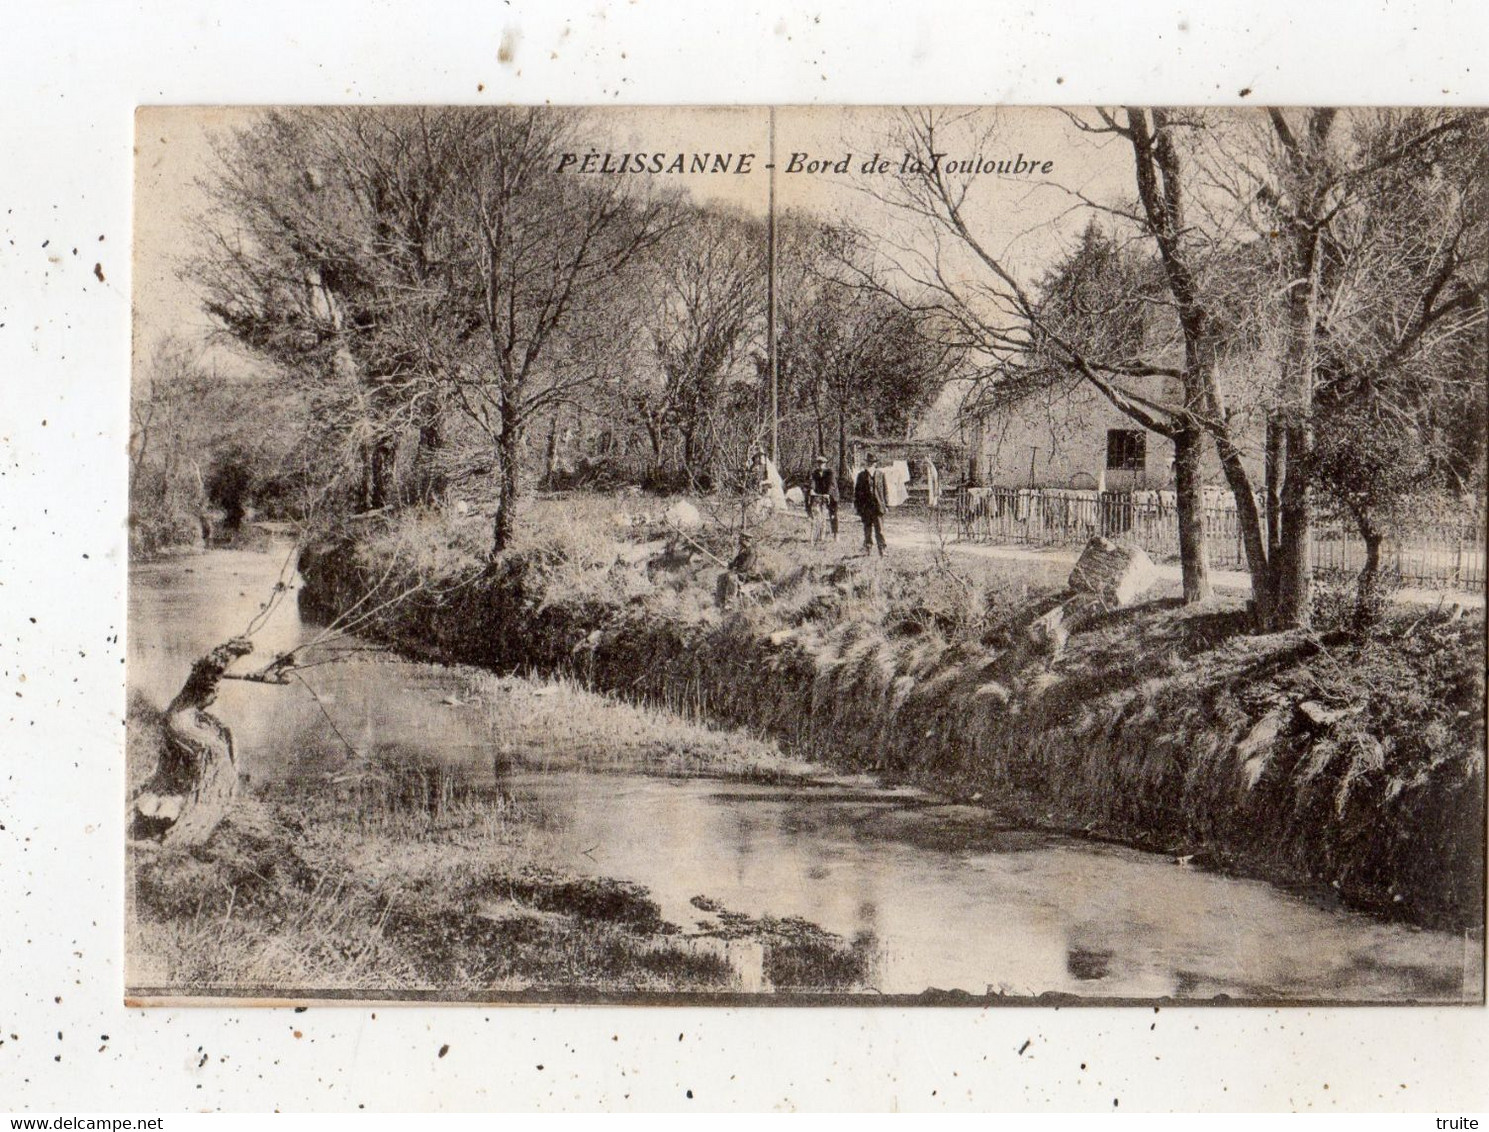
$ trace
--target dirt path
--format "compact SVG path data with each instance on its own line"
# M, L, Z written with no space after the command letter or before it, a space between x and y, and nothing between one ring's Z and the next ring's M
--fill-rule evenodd
M1080 548L986 544L948 540L943 544L949 553L968 556L1026 562L1041 565L1052 575L1070 571L1079 556ZM1485 608L1485 593L1418 587L1401 587L1394 592L1395 601L1405 604L1432 606L1457 604L1467 609ZM891 546L898 545L934 549L941 543L937 534L918 518L896 518L885 530ZM1212 585L1217 591L1227 593L1250 593L1250 577L1245 571L1212 569L1210 575ZM1178 564L1157 563L1156 568L1164 581L1181 582L1181 573Z

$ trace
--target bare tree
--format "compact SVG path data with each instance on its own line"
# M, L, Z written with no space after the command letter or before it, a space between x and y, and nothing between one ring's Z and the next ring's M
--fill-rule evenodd
M534 418L605 380L594 360L613 347L614 303L626 291L626 272L680 222L683 210L677 198L621 177L596 178L593 183L559 172L559 155L581 119L576 112L539 108L474 111L455 166L459 197L454 233L461 261L455 299L469 315L474 332L447 340L440 374L453 402L491 441L498 481L492 547L495 554L506 547L512 534L521 480L521 445Z
M1163 280L1163 296L1148 296L1171 313L1175 334L1112 337L1112 322L1129 316L1112 294L1100 321L1106 330L1071 321L1066 307L1021 278L1005 255L998 254L978 234L967 209L968 182L946 173L944 124L967 127L962 116L915 111L902 119L905 149L919 160L891 200L935 237L929 249L901 249L900 266L934 304L953 331L975 348L1018 367L1056 364L1093 385L1120 411L1173 442L1185 600L1200 600L1209 593L1200 510L1199 462L1204 438L1212 440L1234 499L1253 588L1257 623L1262 629L1308 625L1310 613L1311 455L1315 394L1321 364L1320 336L1328 334L1337 283L1327 268L1336 232L1351 216L1369 215L1371 186L1414 162L1443 160L1480 112L1418 116L1372 147L1358 129L1336 129L1338 114L1328 110L1224 118L1132 107L1066 117L1078 131L1120 139L1132 154L1136 203L1099 202L1067 187L1080 210L1107 216L1148 240ZM1464 319L1483 292L1459 280L1470 260L1462 223L1447 220L1434 238L1444 250L1435 267L1421 271L1406 303L1416 314L1397 309L1397 331L1385 354L1399 362L1439 331ZM1226 355L1252 351L1252 365L1276 367L1265 474L1269 505L1265 521L1217 367ZM1177 405L1136 393L1132 378L1171 377L1181 391ZM957 271L945 250L951 244L970 252L976 272ZM1276 347L1270 362L1256 324L1275 324ZM998 371L1004 378L1020 369L1005 363Z
M348 109L274 112L224 141L205 229L206 249L192 265L210 311L234 339L298 377L317 397L317 415L356 451L363 472L358 504L370 509L396 503L393 474L401 436L414 433L418 498L437 497L446 412L462 412L489 442L498 481L492 546L499 551L510 536L519 485L522 441L530 422L605 378L619 346L613 333L624 287L621 275L676 222L676 201L623 178L582 179L558 172L560 150L581 118L574 112L545 109Z
M1083 131L1119 136L1131 147L1139 202L1135 210L1108 205L1103 210L1140 229L1155 245L1177 321L1182 357L1102 354L1090 344L1064 335L1055 320L1045 317L1036 291L1004 255L994 250L979 234L967 207L970 180L946 172L944 128L979 130L973 151L982 151L995 132L962 114L912 110L902 116L897 140L913 160L911 175L900 179L890 203L929 226L931 249L901 247L898 262L914 285L945 320L955 341L1005 362L1037 354L1058 359L1142 427L1167 437L1174 445L1181 567L1186 602L1206 601L1211 592L1203 534L1200 464L1206 432L1229 439L1200 267L1207 250L1187 221L1188 188L1182 155L1173 137L1191 121L1165 112L1130 108L1119 112L1100 112L1098 121L1070 120ZM1140 394L1128 386L1131 378L1171 377L1181 388L1181 403L1172 405ZM976 273L959 272L947 254L947 243L970 253ZM1221 461L1239 463L1239 451L1229 443Z

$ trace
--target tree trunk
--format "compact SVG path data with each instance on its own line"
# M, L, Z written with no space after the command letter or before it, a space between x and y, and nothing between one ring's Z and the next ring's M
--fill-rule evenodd
M492 556L500 555L509 545L515 528L515 510L519 493L521 430L515 423L507 417L497 438L496 453L498 484L497 507L493 525Z
M983 445L983 424L981 416L975 416L972 422L971 437L968 446L968 456L966 472L968 486L982 486L981 464L981 456Z
M1311 620L1311 510L1310 473L1312 393L1317 341L1316 321L1319 280L1319 239L1316 229L1301 226L1295 235L1295 260L1297 268L1286 302L1287 337L1283 371L1283 435L1286 466L1280 496L1280 546L1272 565L1276 592L1275 628L1307 628Z
M838 443L837 466L837 478L840 490L840 494L847 482L849 470L848 465L848 457L846 408L842 404L840 399L838 415Z
M826 455L827 431L827 424L821 401L820 390L814 392L813 403L813 415L815 431L815 450L812 454L814 461L817 456Z
M357 446L361 473L357 496L357 503L360 510L365 512L374 508L372 502L374 495L373 446L364 440Z
M552 490L554 480L557 468L558 436L558 417L556 412L550 421L550 427L545 448L544 472L542 484L545 490Z
M1225 420L1213 370L1210 322L1186 243L1185 205L1186 189L1180 152L1172 137L1170 112L1158 107L1152 111L1152 132L1144 111L1129 107L1127 113L1140 201L1158 249L1168 288L1175 301L1184 342L1184 366L1181 378L1185 415L1176 419L1175 468L1181 561L1186 601L1201 600L1209 595L1208 568L1205 551L1200 473L1201 439L1194 412L1209 410L1217 421Z
M1207 601L1211 596L1203 523L1203 500L1200 465L1203 448L1203 435L1197 427L1192 425L1178 432L1174 438L1176 495L1184 603L1190 604Z
M431 397L425 403L421 416L414 465L415 489L419 502L428 505L438 504L444 497L446 486L444 475L438 465L439 455L444 446L444 429L439 405Z
M661 422L648 418L645 423L646 430L651 449L651 467L654 475L662 469L664 461L664 436Z
M395 501L395 483L397 448L397 439L384 436L377 439L372 452L372 481L373 497L371 501L371 509L380 509L388 506Z
M1284 433L1281 423L1274 413L1268 417L1266 429L1265 463L1266 519L1268 558L1275 561L1279 555L1281 540L1281 486L1285 473Z
M1327 221L1325 206L1331 175L1325 149L1337 112L1329 107L1310 111L1305 138L1296 137L1279 110L1268 111L1288 158L1287 194L1294 202L1285 228L1284 263L1287 270L1284 322L1285 338L1280 393L1280 411L1284 445L1285 471L1280 494L1280 545L1272 563L1276 595L1275 628L1307 628L1311 620L1311 458L1314 372L1317 360L1319 295L1321 287L1321 230Z
M1311 429L1305 422L1287 427L1286 434L1288 469L1281 495L1281 551L1274 565L1276 601L1275 622L1277 628L1306 628L1310 625L1312 592L1309 553L1311 538L1311 493L1303 466L1311 447Z
M1253 610L1256 628L1265 631L1272 625L1275 602L1275 591L1268 546L1255 495L1239 449L1229 436L1215 437L1218 456L1235 504L1238 524L1246 557L1253 595Z
M1363 635L1380 620L1382 605L1379 596L1379 586L1381 551L1385 532L1372 522L1369 511L1362 506L1350 506L1350 510L1365 547L1365 561L1357 578L1355 601L1351 617L1351 630L1358 635Z
M361 487L361 503L363 511L375 511L387 506L391 499L391 490L396 461L396 442L390 438L381 436L361 445L362 474Z
M1364 565L1357 579L1355 604L1352 616L1352 628L1358 634L1363 634L1380 620L1379 580L1381 552L1383 533L1364 521L1358 523L1365 544L1366 554Z
M239 780L231 731L206 709L215 701L224 670L235 660L253 651L251 641L235 637L196 661L185 684L165 711L162 752L155 772L133 799L132 838L159 839L173 845L195 845L207 840L225 815L227 804L237 790Z

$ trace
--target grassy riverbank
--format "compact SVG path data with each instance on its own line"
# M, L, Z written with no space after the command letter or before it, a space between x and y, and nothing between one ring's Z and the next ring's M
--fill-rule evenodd
M794 756L919 784L1006 810L1011 820L1088 832L1234 871L1335 891L1355 906L1429 925L1475 930L1483 923L1483 614L1403 608L1365 640L1332 629L1324 616L1315 634L1249 635L1238 600L1185 609L1158 590L1145 605L1083 617L1056 653L1035 646L1028 630L1063 581L1021 563L966 559L929 548L867 560L805 545L791 525L759 538L758 586L721 609L715 599L721 561L733 553L733 536L720 524L679 540L656 518L657 500L578 497L533 505L516 546L488 569L482 556L485 523L427 514L364 527L306 559L307 607L323 616L367 616L359 627L415 652L497 669L571 673L591 686L774 739Z
M489 769L472 771L399 759L243 795L206 844L186 851L141 841L129 845L129 985L171 993L285 996L387 991L448 996L537 993L561 987L566 995L738 991L747 972L731 959L731 946L752 945L759 978L780 990L841 991L862 988L869 958L863 948L802 921L753 919L716 907L700 892L695 923L667 923L644 887L564 869L554 815L504 795ZM502 741L494 756L511 768L634 770L667 775L725 775L763 781L790 780L811 772L760 740L689 724L648 706L627 704L583 690L569 681L528 682L469 669L450 709L481 712ZM128 716L130 777L141 780L158 755L159 714L136 696ZM561 748L547 741L560 724L566 739Z

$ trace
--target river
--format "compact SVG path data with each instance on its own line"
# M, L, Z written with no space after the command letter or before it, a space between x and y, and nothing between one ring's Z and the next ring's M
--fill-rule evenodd
M215 710L234 732L242 766L256 785L335 769L355 751L400 752L502 776L506 793L543 809L561 832L555 868L628 880L647 886L666 918L689 929L703 917L691 900L699 895L750 916L802 917L848 939L871 939L874 953L872 991L910 995L930 988L1028 996L1054 991L1098 998L1229 997L1248 1000L1477 1001L1482 993L1482 945L1473 939L1386 922L1270 885L1182 866L1169 857L1039 831L1006 829L981 808L944 804L924 793L835 777L791 785L541 768L541 752L519 752L511 770L493 771L493 735L479 706L458 702L467 681L460 671L366 652L304 671L306 687L227 682ZM136 566L130 575L128 682L159 704L177 691L193 659L244 628L272 589L284 559L283 549L272 553L230 550ZM258 659L298 643L317 629L300 621L292 593L254 637ZM547 741L557 750L566 740L558 731Z

